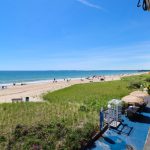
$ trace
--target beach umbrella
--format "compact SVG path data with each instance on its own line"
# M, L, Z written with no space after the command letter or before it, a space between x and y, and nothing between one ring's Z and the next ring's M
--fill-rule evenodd
M146 102L150 101L150 95L148 93L141 91L135 91L131 93L130 94L130 95L135 96L141 98L143 98L145 102Z
M144 103L144 99L142 98L137 97L135 96L129 95L124 97L123 96L122 101L123 101L128 104L143 104Z
M150 95L148 93L141 91L135 91L131 93L130 94L130 95L140 97L148 97Z

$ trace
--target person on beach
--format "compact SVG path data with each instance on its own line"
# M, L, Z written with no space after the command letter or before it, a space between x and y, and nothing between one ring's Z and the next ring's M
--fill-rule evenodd
M70 82L71 80L72 79L67 79L67 82Z
M88 80L89 80L90 77L85 78Z
M100 78L100 81L105 81L105 76L104 76Z
M81 76L81 81L84 81L82 77Z

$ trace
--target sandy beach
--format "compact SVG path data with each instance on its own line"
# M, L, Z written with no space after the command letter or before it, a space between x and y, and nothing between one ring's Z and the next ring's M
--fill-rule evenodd
M29 101L32 102L41 102L43 101L42 96L43 93L50 92L65 88L65 87L69 87L69 86L77 84L81 84L93 82L101 82L116 80L120 80L122 76L123 77L127 76L145 74L143 73L137 73L133 74L127 74L117 75L103 76L89 77L88 79L86 78L78 79L80 78L75 78L68 81L66 80L58 80L55 83L51 80L43 82L28 83L24 85L16 84L15 86L11 85L8 85L6 89L0 89L0 103L8 103L12 102L12 99L17 98L22 98L23 100L24 101L26 97L29 97ZM104 78L104 81L103 80Z

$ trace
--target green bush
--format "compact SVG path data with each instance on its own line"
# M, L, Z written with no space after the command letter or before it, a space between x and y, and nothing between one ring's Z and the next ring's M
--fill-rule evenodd
M90 140L92 133L92 132L96 130L96 127L91 123L87 122L84 126L84 128L71 129L70 132L71 133L67 136L65 145L68 149L69 146L70 150L76 150L81 149L81 147L82 145L80 144L86 141Z
M150 82L150 77L147 77L145 80L146 82Z
M81 111L85 112L89 111L89 110L86 105L81 105L79 109L79 111Z
M6 138L4 136L0 136L0 143L6 142Z
M147 88L148 89L148 93L150 96L150 84Z
M17 125L7 145L7 149L19 149L20 147L24 149L35 150L43 150L41 149L50 150L57 149L62 150L66 149L73 150L77 150L81 148L81 143L83 143L83 141L87 141L91 138L91 134L96 128L93 124L88 122L82 126L79 126L75 128L70 127L66 128L65 124L57 122L53 123L51 123L47 125L41 124L34 126L29 127L22 125Z
M33 126L27 127L29 126L21 125L17 125L11 137L8 142L7 147L9 149L18 149L21 147L24 149L34 150L35 149L40 149L51 150L55 149L57 141L58 141L66 135L67 131L67 130L63 124L61 123L51 123L47 125L45 124L40 124Z
M25 126L19 125L17 125L13 134L14 134L14 136L17 140L19 138L27 135L29 131L28 130Z
M128 86L129 89L140 89L142 84L142 82L138 81L132 81L134 82L130 82Z

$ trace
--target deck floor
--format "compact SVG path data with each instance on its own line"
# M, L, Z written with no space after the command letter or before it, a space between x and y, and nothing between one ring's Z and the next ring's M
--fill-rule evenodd
M150 127L149 129L148 136L147 137L145 145L144 150L150 150Z
M136 117L135 120L129 120L127 117L123 116L123 120L124 120L123 124L119 126L117 130L115 129L108 129L100 139L96 141L92 147L91 146L90 150L125 150L134 148L132 149L136 150L143 150L145 145L145 150L150 150L150 142L149 144L150 137L150 133L148 137L148 133L150 126L150 105L148 105L145 110ZM147 143L146 141L147 138ZM146 145L144 144L146 143Z

